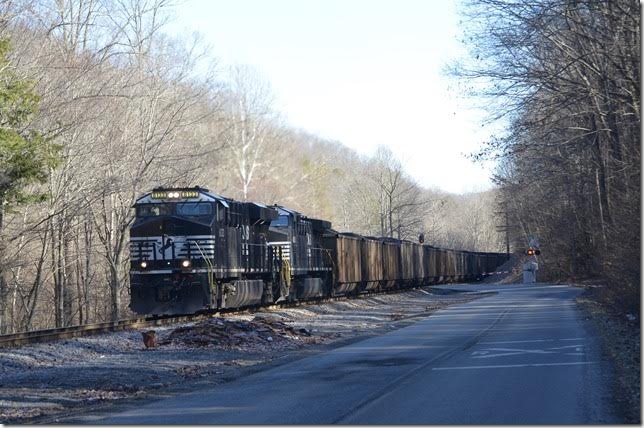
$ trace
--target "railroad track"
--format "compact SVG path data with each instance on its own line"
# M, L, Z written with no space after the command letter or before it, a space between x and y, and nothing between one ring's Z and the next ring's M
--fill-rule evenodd
M121 320L112 322L98 323L81 325L50 329L40 330L4 335L0 335L0 348L52 341L77 337L88 336L96 334L148 327L154 326L193 321L205 316L203 313L196 315L190 315L159 317L145 317Z
M271 310L311 305L315 305L337 301L366 297L373 295L379 295L403 292L422 287L414 287L402 289L389 290L377 292L365 292L355 296L336 296L302 301L286 302L265 306L226 309L222 309L194 314L144 317L102 323L98 323L17 333L4 335L0 335L0 348L46 342L77 337L81 337L104 333L189 322L197 321L215 316L254 312L260 309L266 309Z

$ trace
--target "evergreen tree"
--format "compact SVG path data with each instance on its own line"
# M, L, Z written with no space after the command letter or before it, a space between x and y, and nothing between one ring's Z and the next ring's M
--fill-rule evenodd
M4 214L9 207L21 203L42 199L43 195L25 193L25 187L33 183L46 183L48 169L56 164L59 147L53 144L40 133L29 127L32 119L37 110L40 98L34 90L34 83L29 80L20 78L13 68L9 58L10 44L9 39L0 39L0 231L2 230Z
M34 83L27 79L22 78L17 74L9 57L11 46L8 39L0 39L0 333L6 332L6 309L7 283L5 278L6 250L1 235L7 210L19 204L44 199L44 194L26 192L27 185L46 182L48 169L54 167L57 163L59 147L31 127L31 122L37 111L40 98L34 90Z

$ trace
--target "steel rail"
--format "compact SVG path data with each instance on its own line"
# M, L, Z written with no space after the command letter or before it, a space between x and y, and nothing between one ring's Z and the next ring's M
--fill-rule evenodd
M159 316L128 319L110 322L86 324L65 327L30 331L4 335L0 335L0 348L29 344L46 342L56 340L87 336L103 333L141 328L150 326L163 325L192 321L204 316L204 314L195 314L191 315L169 316Z

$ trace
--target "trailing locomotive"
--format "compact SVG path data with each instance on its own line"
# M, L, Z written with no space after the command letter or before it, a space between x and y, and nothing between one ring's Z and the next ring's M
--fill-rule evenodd
M507 259L504 254L467 252L441 249L415 243L388 238L365 237L357 234L335 232L328 221L311 218L282 206L266 206L258 203L237 201L217 195L203 187L169 189L157 188L136 200L136 218L130 229L130 308L138 314L183 314L211 308L216 309L261 305L286 300L300 300L445 282L474 280L493 270Z

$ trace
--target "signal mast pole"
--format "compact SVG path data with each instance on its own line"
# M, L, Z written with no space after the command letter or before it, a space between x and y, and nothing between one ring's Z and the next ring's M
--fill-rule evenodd
M507 255L509 259L510 253L510 248L509 231L510 227L509 222L509 216L508 212L506 210L502 211L497 211L496 214L503 214L505 218L505 224L500 226L497 225L496 228L497 232L502 233L500 232L505 232L506 255Z
M505 211L505 228L506 248L506 254L509 258L510 253L509 234L509 216L507 211Z

